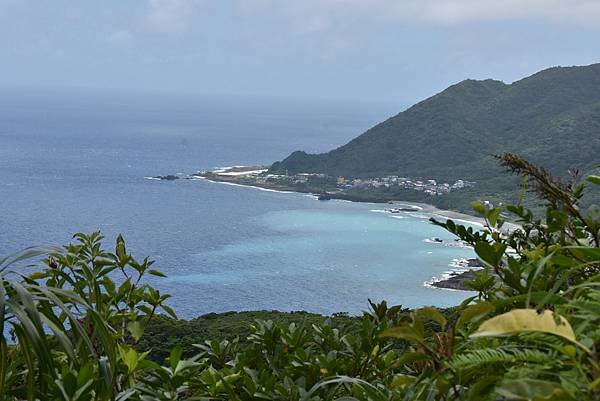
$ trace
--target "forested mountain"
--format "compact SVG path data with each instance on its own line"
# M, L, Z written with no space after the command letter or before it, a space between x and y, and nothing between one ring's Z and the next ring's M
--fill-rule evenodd
M391 175L449 180L466 179L480 183L478 192L500 193L505 190L514 190L514 180L501 172L491 155L506 152L517 153L536 163L548 167L554 174L563 175L570 169L590 170L600 162L600 63L587 66L550 68L511 84L493 80L465 80L421 102L375 126L348 143L327 153L314 155L299 151L293 153L281 162L274 163L270 171L280 173L317 172L354 177L373 177Z

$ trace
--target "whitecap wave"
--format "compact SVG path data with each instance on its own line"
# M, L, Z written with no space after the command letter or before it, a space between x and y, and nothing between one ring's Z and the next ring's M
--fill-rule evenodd
M423 209L423 207L411 204L398 203L393 205L396 206L403 208L409 208L416 209L420 211L424 210Z
M414 217L420 219L426 219L428 220L431 216L427 214L416 212L405 212L412 217Z
M452 220L455 222L465 223L466 224L480 227L484 227L484 224L478 221L451 217L446 216L438 214L433 214L432 216L443 221L448 220Z

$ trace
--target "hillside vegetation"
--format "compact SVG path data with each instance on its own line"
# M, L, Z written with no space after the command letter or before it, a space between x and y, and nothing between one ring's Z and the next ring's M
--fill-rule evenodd
M514 191L516 180L501 173L491 155L507 152L515 152L561 176L576 168L586 172L595 167L600 149L600 64L581 67L551 68L511 84L493 80L465 80L375 126L343 146L324 154L314 155L299 151L272 165L269 173L283 173L316 172L349 177L377 177L391 175L418 178L431 178L452 182L458 178L477 182L473 196L488 194L501 195Z

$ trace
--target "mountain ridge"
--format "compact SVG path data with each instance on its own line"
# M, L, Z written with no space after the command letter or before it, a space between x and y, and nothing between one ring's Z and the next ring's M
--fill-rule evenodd
M501 173L492 155L507 152L517 153L548 168L552 173L565 176L570 169L590 170L598 166L600 151L600 63L586 66L564 67L551 67L509 84L496 80L463 80L387 119L345 144L326 153L312 155L299 150L271 166L270 173L322 173L352 177L371 177L393 175L451 180L462 179L479 182L480 192L501 192L515 187L515 180Z

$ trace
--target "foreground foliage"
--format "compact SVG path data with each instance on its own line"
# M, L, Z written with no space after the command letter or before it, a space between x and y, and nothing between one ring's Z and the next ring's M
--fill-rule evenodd
M486 227L479 232L450 221L435 222L471 245L486 267L470 284L478 294L452 310L440 311L430 306L413 311L371 302L371 311L358 318L302 319L301 323L255 320L244 337L221 336L184 350L175 339L167 357L154 336L144 333L175 322L156 314L176 315L165 303L169 297L143 282L147 275L162 276L147 258L138 262L127 252L123 238L117 237L114 253L102 250L100 233L75 235L75 244L52 250L30 249L0 262L0 310L3 335L0 342L0 393L2 400L257 400L595 400L600 399L600 207L592 206L582 211L579 204L586 185L600 185L600 176L563 182L515 155L503 155L500 162L510 170L526 178L524 189L534 190L546 203L546 215L540 218L518 205L501 210L475 202L472 207L486 218ZM46 255L42 268L28 275L22 262L41 254ZM508 215L519 221L519 229L505 230ZM162 354L151 354L151 346L161 349Z
M312 327L314 325L320 326L327 324L343 332L354 330L359 322L360 317L338 314L328 317L302 311L289 312L269 311L244 311L238 312L210 313L190 320L178 319L159 315L148 322L143 335L139 342L134 344L134 348L139 351L152 350L147 357L156 362L163 362L168 358L172 348L178 345L182 347L183 357L190 357L198 353L198 348L193 344L201 344L208 340L218 339L222 340L237 341L242 347L249 343L249 337L253 332L252 324L259 320L266 321L270 320L276 325L282 327L289 327L292 323L298 326Z

